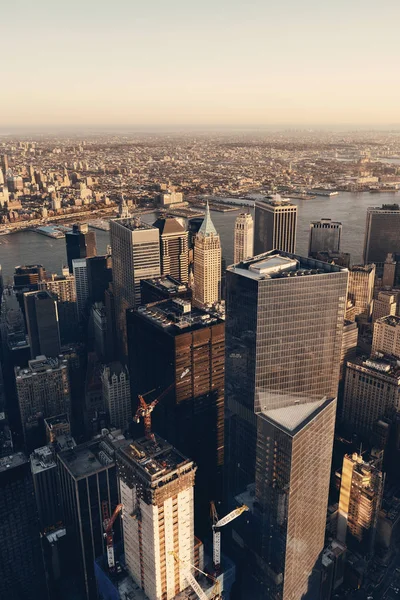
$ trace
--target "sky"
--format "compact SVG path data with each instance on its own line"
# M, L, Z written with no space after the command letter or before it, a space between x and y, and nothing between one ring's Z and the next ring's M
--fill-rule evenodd
M1 129L13 126L104 125L198 126L317 125L368 125L376 127L400 123L400 45L399 38L400 0L177 0L14 0L2 3L0 121Z

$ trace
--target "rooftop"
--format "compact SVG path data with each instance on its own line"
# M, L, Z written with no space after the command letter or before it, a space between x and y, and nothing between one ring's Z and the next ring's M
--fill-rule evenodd
M179 298L173 298L138 307L136 310L131 309L127 312L134 312L144 319L152 322L152 324L164 330L173 336L224 322L220 318L201 309L193 306L190 300L186 300Z
M400 208L398 204L384 204L380 207L368 207L367 210L368 212L377 211L384 211L399 212Z
M204 219L200 227L199 232L200 233L205 236L213 235L217 235L217 232L213 223L211 219L210 211L208 201L206 205L206 210Z
M45 447L38 448L34 450L30 457L31 463L31 468L33 475L37 475L37 474L52 468L56 467L56 461L55 456L53 452L49 446L43 446Z
M165 218L159 218L154 222L153 226L159 229L161 235L166 234L181 234L186 232L185 226L181 223L179 219L172 217L167 217Z
M141 221L139 217L133 217L129 218L125 218L113 219L110 222L111 225L115 223L131 231L146 230L151 230L156 229L151 225L149 225Z
M28 462L28 460L24 453L20 452L5 457L0 459L0 473L10 469L16 467L20 466Z
M400 316L385 316L376 320L376 323L382 323L393 327L397 327L400 326Z
M259 280L305 276L313 276L330 273L347 272L346 268L333 264L328 263L311 258L307 258L278 250L272 250L242 262L228 267L227 270L250 278Z
M298 404L270 410L264 410L261 414L261 416L266 418L290 434L295 435L300 429L314 418L331 400L324 398L323 399L316 401L303 404Z
M129 463L136 468L149 483L154 483L178 471L182 472L193 468L193 462L182 454L166 441L161 438L156 434L152 439L144 437L134 441L127 445L121 448L121 454L128 459Z
M66 368L67 364L67 360L63 359L53 358L48 358L43 355L39 355L34 359L28 361L28 368L15 367L15 371L16 377L30 377L40 372L44 373L63 368Z
M77 480L91 475L99 471L114 465L115 448L105 435L93 441L62 451L58 455L59 459L66 467L73 477Z
M170 275L164 275L156 278L146 279L141 280L141 282L144 282L148 285L150 285L164 292L167 292L171 294L184 291L189 287L185 284L174 278Z
M297 205L290 201L289 199L283 198L278 194L274 195L276 196L271 197L267 197L261 200L256 200L256 206L262 207L266 205L276 208L280 207L283 208L288 208L297 209Z
M400 384L400 361L396 357L384 355L380 353L376 353L376 357L365 359L362 357L358 357L346 363L352 367L359 367L370 370L385 376L396 378Z
M362 272L371 273L375 268L375 264L369 264L365 265L354 265L348 270L351 272Z

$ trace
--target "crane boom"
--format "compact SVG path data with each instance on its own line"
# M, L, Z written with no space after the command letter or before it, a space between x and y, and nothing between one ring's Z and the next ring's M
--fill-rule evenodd
M221 533L220 529L238 517L244 512L250 509L245 505L237 508L232 511L227 515L221 519L218 519L218 517L214 503L212 501L211 506L211 513L213 521L213 560L214 566L217 572L220 570L221 560Z
M115 509L111 517L109 517L108 506L108 501L103 501L102 504L103 524L104 532L104 536L106 540L107 558L109 570L113 570L115 567L115 563L112 527L118 515L121 511L123 507L123 504L118 504Z
M175 560L179 565L181 570L189 584L197 595L200 600L209 600L209 598L203 590L191 572L189 567L193 567L197 571L204 575L211 580L214 584L213 592L213 596L214 600L220 600L220 590L219 581L212 576L204 572L200 569L189 563L183 561L178 555L175 551L170 551L169 554L173 555Z
M238 517L244 512L249 510L249 508L245 505L242 506L237 508L221 519L216 522L215 527L220 528L226 525Z

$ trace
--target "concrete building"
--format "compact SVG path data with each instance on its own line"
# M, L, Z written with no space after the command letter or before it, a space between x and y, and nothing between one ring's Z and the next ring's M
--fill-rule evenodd
M343 327L343 333L341 354L340 361L340 371L339 378L341 382L344 378L345 370L347 361L355 360L358 340L358 329L357 324L353 321L349 321L345 320Z
M81 323L87 318L87 314L89 295L88 280L86 258L74 259L72 262L73 275L75 280L76 299L77 307L78 319Z
M142 438L120 449L117 455L121 502L124 506L124 532L125 560L129 573L150 600L172 599L187 587L186 576L172 554L174 551L184 563L190 565L194 564L194 483L196 467L193 462L181 454L167 442L156 436L154 440L146 438Z
M34 450L30 457L31 466L37 507L38 511L41 534L54 527L62 521L62 512L59 480L56 457L54 450L49 446L44 446Z
M143 223L138 219L117 219L110 222L110 235L113 265L113 290L115 302L116 327L122 354L126 356L127 350L126 325L126 310L140 304L140 280L160 276L160 258L159 229Z
M65 524L69 541L70 554L74 567L73 573L77 588L87 600L98 600L94 570L94 560L105 552L105 544L103 534L102 509L102 503L107 501L109 514L112 514L119 501L116 468L114 456L117 448L127 442L123 437L112 440L110 434L92 441L61 452L57 455L60 477L61 496L64 508ZM114 542L118 543L121 538L120 524L118 520L114 524Z
M350 549L368 557L373 555L379 513L381 508L383 489L383 473L374 465L373 461L365 462L360 454L355 453L344 457L341 477L337 537L340 542L347 545Z
M108 415L109 423L118 429L125 431L132 421L132 408L130 384L128 372L127 368L118 362L114 362L109 365L105 366L101 376L102 382L102 389L105 408Z
M32 478L29 461L23 453L16 453L0 459L0 528L1 550L0 573L0 595L1 599L47 600L48 596L41 544L38 518Z
M156 220L153 226L160 230L160 248L161 270L161 275L170 275L175 279L183 283L188 283L188 232L180 220L176 218L168 217L170 218L160 218Z
M400 252L400 238L399 234L400 226L400 209L398 204L388 204L381 207L371 207L367 209L363 256L364 264L375 263L378 268L383 268L388 254Z
M341 267L283 252L272 251L239 265L227 267L226 366L227 423L229 443L227 461L232 494L238 493L255 480L256 444L256 414L262 411L315 401L325 397L337 397L348 271Z
M340 249L342 230L342 223L331 221L331 219L322 219L318 221L314 221L310 223L309 249L308 253L310 257L315 257L320 252L332 252L339 253Z
M65 413L70 414L70 385L68 373L68 360L39 356L34 360L30 360L27 368L15 367L16 387L23 431L26 444L30 447L29 438L29 429L28 424L33 419L50 417ZM39 427L38 437L43 440L42 443L32 447L44 444L44 429Z
M56 357L59 355L61 346L60 339L59 323L57 303L56 297L47 291L38 291L24 294L25 315L32 359L40 355L44 355L48 357Z
M71 232L67 232L65 237L66 243L67 260L70 273L73 273L73 260L79 259L83 259L96 256L97 252L96 243L96 236L94 231L89 231L88 224L74 224Z
M397 264L395 259L393 253L388 253L383 267L382 286L392 288L395 284L396 268Z
M360 358L347 363L343 405L343 421L350 431L364 437L370 437L374 423L380 419L391 416L400 406L400 369L395 359L370 359L364 360Z
M169 389L152 414L152 429L166 439L187 456L193 458L198 466L196 494L196 523L201 535L209 529L209 504L211 500L220 500L222 495L222 470L224 462L224 357L225 350L224 322L219 318L191 305L190 301L175 298L128 311L127 316L129 356L129 367L135 412L138 395L154 390L153 395L146 396L147 402Z
M157 278L147 279L141 280L141 304L146 304L176 297L188 300L191 300L192 296L192 292L188 285L180 282L169 275L165 275Z
M254 254L254 224L253 219L250 213L240 213L235 221L234 232L234 263L236 264L246 259L251 258Z
M375 275L375 264L369 264L364 266L358 265L353 265L349 270L348 291L347 296L346 319L353 321L358 317L368 320L371 316L372 312Z
M205 217L201 226L195 238L194 253L194 302L199 306L211 305L220 301L221 297L221 257L222 259L220 238L212 222L208 205L207 203Z
M181 204L183 201L183 195L181 192L169 191L170 192L160 194L159 199L160 197L160 202L162 206L169 206L175 204Z
M255 498L257 505L253 511L258 524L259 550L252 553L266 566L262 576L263 596L273 600L301 600L307 591L311 574L324 547L325 532L336 405L335 399L323 399L314 402L261 411L257 417L257 452Z
M378 297L374 299L373 304L372 318L372 322L375 323L379 319L386 316L395 316L397 309L397 301L399 294L388 291L382 291L378 293Z
M62 344L66 344L75 341L77 337L77 333L76 329L78 323L77 319L78 315L77 312L76 295L75 280L74 276L70 274L68 268L63 269L63 275L52 274L49 279L44 281L39 284L40 289L47 290L57 298L57 306L59 321L60 339Z
M375 321L374 326L372 346L372 354L381 353L394 356L400 359L400 316L386 316L380 318Z
M297 211L297 206L288 200L283 200L279 196L270 200L256 201L255 206L254 248L254 255L256 256L265 252L276 249L286 252L294 253L296 245Z

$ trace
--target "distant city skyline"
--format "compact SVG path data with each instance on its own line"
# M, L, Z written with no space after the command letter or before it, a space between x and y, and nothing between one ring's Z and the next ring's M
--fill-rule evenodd
M400 84L396 79L398 54L396 29L400 14L400 4L394 0L379 5L371 0L322 4L314 0L306 0L300 4L292 0L280 5L256 0L249 5L238 0L190 4L177 0L167 3L157 0L150 4L117 0L111 5L103 0L88 0L82 5L77 0L55 5L48 0L32 3L26 0L7 4L2 13L4 22L18 25L18 45L13 27L4 27L3 38L11 59L4 63L4 87L0 104L0 131L16 127L87 126L208 126L289 126L366 125L384 127L399 123Z

